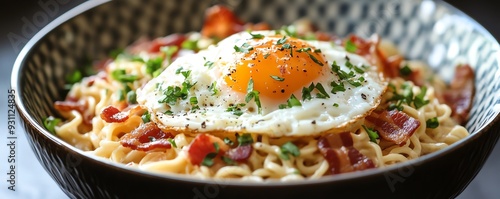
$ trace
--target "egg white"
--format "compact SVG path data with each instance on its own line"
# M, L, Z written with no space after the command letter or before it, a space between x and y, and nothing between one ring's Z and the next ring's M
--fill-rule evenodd
M258 113L255 101L245 102L246 93L236 92L226 85L223 76L235 67L234 63L243 55L234 51L234 46L240 46L252 37L246 31L231 36L205 50L178 58L161 74L146 84L143 88L138 90L138 102L152 113L152 119L162 129L175 132L193 133L204 132L231 133L237 132L244 133L265 134L272 137L295 136L313 136L328 132L348 131L356 126L368 114L377 107L380 102L381 96L385 91L387 84L378 73L375 67L368 67L363 74L357 74L356 78L363 77L362 85L357 87L345 83L346 92L329 93L333 88L329 85L333 81L340 81L338 76L331 71L330 65L335 61L343 71L349 72L351 70L346 65L347 60L357 67L371 66L367 60L358 55L346 52L343 47L334 45L330 42L316 41L305 41L321 51L329 65L323 66L324 74L312 82L322 84L331 97L323 99L314 97L310 100L301 101L302 105L284 109L279 109L279 104L287 103L261 97L262 113ZM186 99L179 99L174 106L159 102L164 96L163 91L169 86L176 86L181 87L184 81L194 84ZM241 107L243 114L239 116L228 110L229 106L242 103L246 104ZM263 31L258 33L268 36L275 35L275 31ZM194 105L189 100L194 96L198 99L198 104ZM182 75L181 71L191 71L187 79ZM300 98L302 90L297 90L293 94ZM216 93L210 88L215 81ZM208 62L213 62L212 68L206 66ZM200 109L193 110L196 105Z

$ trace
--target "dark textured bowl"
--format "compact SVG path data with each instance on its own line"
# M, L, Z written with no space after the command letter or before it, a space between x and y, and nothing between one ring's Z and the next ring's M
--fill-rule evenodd
M216 2L194 0L160 1L144 1L91 1L83 3L55 20L35 35L22 51L16 61L12 76L12 86L16 91L16 102L30 143L38 159L66 194L73 198L169 198L175 196L182 198L293 198L301 197L314 198L332 197L369 198L450 198L460 194L481 168L499 137L499 126L500 96L499 45L485 29L464 14L443 2L423 1L389 1L381 0L371 1L355 0L331 1L323 0L309 1L303 0L289 1L281 0L237 1L227 0L222 2L233 8L242 19L254 22L265 21L277 28L304 16L314 21L320 29L344 36L351 32L366 37L375 32L394 42L409 59L419 59L428 62L438 73L448 80L457 61L469 62L475 69L477 92L469 121L466 127L473 135L441 151L392 167L326 177L321 179L286 183L273 182L261 183L208 181L177 176L147 173L97 159L67 144L43 128L42 118L57 114L51 103L64 98L64 78L67 73L83 65L87 59L102 59L113 49L124 47L142 36L157 37L176 32L198 31L202 24L204 9Z

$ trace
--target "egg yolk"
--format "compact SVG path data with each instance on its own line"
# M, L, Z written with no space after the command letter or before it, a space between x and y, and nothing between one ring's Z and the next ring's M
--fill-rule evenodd
M285 101L296 91L310 85L312 81L322 74L323 67L328 67L324 57L318 49L316 49L304 41L295 38L284 36L273 36L260 39L252 39L247 41L243 46L235 46L237 53L244 53L244 57L237 61L236 66L225 78L226 83L235 91L246 93L249 82L251 78L253 82L253 89L259 92L261 96L265 96L275 100Z

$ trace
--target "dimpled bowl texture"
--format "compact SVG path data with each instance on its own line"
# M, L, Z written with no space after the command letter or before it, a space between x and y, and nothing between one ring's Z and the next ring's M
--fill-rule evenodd
M499 44L485 29L463 13L441 1L345 0L340 1L318 0L261 0L243 1L235 0L213 1L183 0L111 1L94 0L83 3L53 21L32 38L16 60L12 76L12 86L16 91L16 101L29 142L39 161L66 194L73 198L296 198L451 198L461 193L481 168L499 137L499 126L498 119L500 96L497 92L500 86L499 55ZM240 181L203 180L174 175L154 174L133 169L93 157L67 144L44 129L42 122L45 117L58 114L53 107L53 101L65 99L64 77L78 67L82 67L90 60L104 59L112 49L123 48L143 36L153 38L179 32L199 31L203 23L203 16L206 8L217 3L224 4L233 10L242 20L250 22L269 22L275 29L304 17L311 19L321 30L344 36L353 33L366 38L374 32L395 43L407 59L416 59L426 61L438 75L449 81L457 63L469 63L474 69L476 77L476 93L470 119L466 126L472 135L441 151L391 167L325 177L321 179L292 182L272 182L252 183Z

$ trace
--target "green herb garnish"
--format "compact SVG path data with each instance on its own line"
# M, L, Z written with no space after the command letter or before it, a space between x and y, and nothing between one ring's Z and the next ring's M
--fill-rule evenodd
M175 140L171 138L168 138L167 140L174 148L178 148L177 147Z
M286 160L290 160L289 155L296 157L300 156L300 151L298 147L290 141L284 144L280 147L280 155L281 159Z
M111 77L116 80L122 82L133 82L137 80L138 78L138 76L136 75L126 74L126 71L123 69L116 69L111 72Z
M271 75L270 77L275 80L277 81L281 81L281 82L285 80L284 78L277 76Z
M45 128L51 133L55 135L56 134L55 129L56 125L58 125L61 121L61 119L53 117L54 116L50 116L46 118L45 118L43 123Z
M130 104L137 104L137 96L135 91L130 91L128 92L127 93L127 102Z
M251 46L247 43L243 43L241 47L239 47L235 45L234 48L236 52L248 53L249 51L253 50L253 47Z
M373 129L369 128L364 125L362 125L364 129L367 133L369 137L371 142L378 143L376 142L379 137L379 134Z
M345 46L345 50L351 53L355 53L357 51L357 47L351 40L347 40Z
M141 117L141 118L143 122L143 123L147 123L151 121L150 119L151 117L151 113L150 115L149 111L145 111L147 112L144 112L142 116Z
M431 118L426 121L426 127L429 128L435 129L435 128L439 127L439 122L437 117L433 117L435 118Z
M246 133L243 134L239 136L237 136L238 146L243 146L252 144L254 141L251 135L252 134Z
M261 104L259 96L259 92L255 90L253 90L254 84L253 79L250 79L248 83L247 89L247 93L245 97L246 104L247 103L249 103L253 98L258 108L258 112L260 115L262 111Z
M401 68L400 68L399 72L401 76L406 77L410 75L413 71L411 69L408 65L405 65Z

